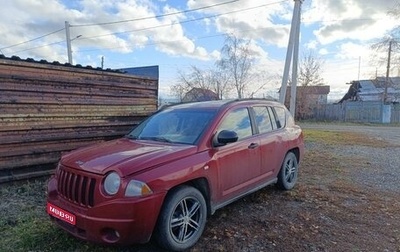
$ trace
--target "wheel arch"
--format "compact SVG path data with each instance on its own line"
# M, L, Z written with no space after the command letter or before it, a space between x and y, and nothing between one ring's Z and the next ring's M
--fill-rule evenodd
M290 152L294 153L296 157L298 165L300 162L300 154L301 156L300 149L297 147L294 148L293 148L289 150L288 150L286 154Z
M200 192L203 196L205 200L207 209L207 215L208 217L211 213L210 189L208 180L203 177L199 177L201 178L196 178L185 182L174 186L168 190L167 195L165 196L163 204L170 194L172 193L178 188L182 186L188 186L193 187L200 191Z

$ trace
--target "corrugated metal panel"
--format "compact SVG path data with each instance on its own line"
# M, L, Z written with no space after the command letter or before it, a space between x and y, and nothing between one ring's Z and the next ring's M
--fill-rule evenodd
M57 162L61 153L86 145L118 137L125 134L134 126L157 109L158 80L134 76L117 72L96 70L76 67L60 66L0 58L0 182L37 175L46 174L52 171L44 170L45 165Z

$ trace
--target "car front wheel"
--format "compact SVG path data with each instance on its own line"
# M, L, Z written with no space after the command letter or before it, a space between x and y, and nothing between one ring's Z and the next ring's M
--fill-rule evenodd
M192 187L186 186L182 186L173 190L167 197L164 205L159 217L157 229L155 234L155 238L159 245L169 250L178 251L183 251L193 246L198 240L202 234L205 226L207 215L207 209L205 200L200 191Z
M278 180L277 184L279 188L285 190L289 190L293 188L294 187L297 180L298 174L298 163L296 155L292 152L288 152L285 157L280 171L278 175Z

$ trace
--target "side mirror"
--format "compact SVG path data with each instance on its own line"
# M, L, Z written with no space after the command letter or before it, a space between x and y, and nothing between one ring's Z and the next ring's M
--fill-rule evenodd
M238 136L236 132L235 131L223 130L222 131L218 133L216 141L216 146L221 146L226 145L226 144L235 142L238 140Z

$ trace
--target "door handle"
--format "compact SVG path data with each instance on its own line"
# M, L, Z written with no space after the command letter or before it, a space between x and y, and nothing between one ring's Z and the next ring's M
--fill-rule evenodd
M252 143L247 147L250 149L254 149L258 147L259 145L256 143Z

